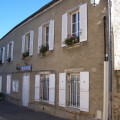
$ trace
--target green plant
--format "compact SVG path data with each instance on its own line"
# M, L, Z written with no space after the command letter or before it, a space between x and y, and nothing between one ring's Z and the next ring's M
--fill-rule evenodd
M0 92L0 101L5 101L5 97L4 93Z
M68 45L72 46L74 44L79 42L79 37L75 35L70 36L69 34L68 36L65 40L64 42L68 47Z
M29 56L29 52L26 52L22 54L23 59L24 58L28 56Z
M10 56L7 60L7 62L10 62L11 60Z
M48 46L41 45L43 46L40 48L40 53L44 56L46 51L48 51Z

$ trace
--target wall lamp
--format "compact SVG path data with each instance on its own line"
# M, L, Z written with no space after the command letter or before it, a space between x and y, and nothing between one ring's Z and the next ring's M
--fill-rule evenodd
M90 0L91 5L94 6L94 7L99 5L100 0Z

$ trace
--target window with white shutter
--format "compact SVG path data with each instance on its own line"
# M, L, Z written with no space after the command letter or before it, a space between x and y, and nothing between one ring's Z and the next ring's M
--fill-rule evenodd
M10 94L11 86L11 75L9 75L11 74L7 75L7 80L6 83L7 81L6 86L6 94Z
M14 45L14 41L11 41L7 46L7 62L9 62L13 61L13 55Z
M39 101L40 99L40 75L35 75L35 101Z
M26 34L22 36L22 58L24 58L28 56L32 56L33 54L33 47L34 35L34 31L31 30L30 32L26 33L24 33Z
M2 47L0 50L0 64L3 64L4 63L5 55L5 47Z
M0 92L2 92L2 76L0 76Z
M89 72L69 72L71 73L67 72L69 73L60 73L59 76L59 106L64 107L68 106L69 107L75 108L81 110L79 111L89 112Z
M67 45L73 45L77 43L87 41L87 4L84 4L80 6L74 10L70 12L66 13L62 16L62 42L61 46L63 47ZM70 16L72 17L69 17ZM69 30L70 29L72 30Z

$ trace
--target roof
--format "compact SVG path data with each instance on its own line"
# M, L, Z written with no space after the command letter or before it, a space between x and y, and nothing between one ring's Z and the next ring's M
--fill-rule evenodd
M13 31L20 26L30 19L37 15L39 13L50 7L52 5L61 0L53 0L47 4L34 13L30 16L21 22L13 28L5 35L0 39L0 41Z

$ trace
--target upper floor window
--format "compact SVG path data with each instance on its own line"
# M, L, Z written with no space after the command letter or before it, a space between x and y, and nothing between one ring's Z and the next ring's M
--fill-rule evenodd
M79 18L80 20L79 16L79 12L75 12L77 13L73 13L71 16L72 19L71 22L72 20L71 25L72 30L71 28L71 34L79 37L80 29L79 30L80 25L79 27L80 22Z
M24 58L28 56L32 56L33 54L33 45L34 35L34 31L31 31L27 33L22 36L22 57Z
M44 53L49 50L53 50L54 48L54 20L50 20L48 23L43 25L38 28L38 55L40 53Z
M2 47L0 50L0 64L4 63L5 53L5 47Z
M10 42L7 46L7 62L9 62L13 61L13 53L14 45L14 41Z
M87 40L87 4L84 4L80 6L75 8L75 9L62 15L62 37L61 46L63 47L67 45L72 45L78 42L88 41Z

